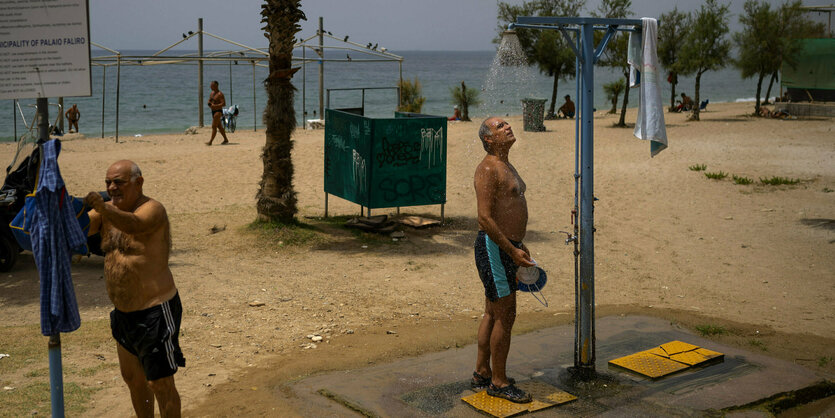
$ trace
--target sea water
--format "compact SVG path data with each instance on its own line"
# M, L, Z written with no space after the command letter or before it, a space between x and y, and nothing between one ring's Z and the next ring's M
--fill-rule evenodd
M267 101L262 82L267 76L267 68L251 65L247 60L236 63L204 64L203 103L198 101L198 73L196 64L137 66L123 66L120 72L119 137L163 133L180 133L199 122L198 110L202 106L205 126L211 125L211 114L206 104L211 80L218 80L228 105L239 105L238 130L263 130L262 113ZM403 56L402 71L404 79L420 81L425 102L422 113L445 116L452 116L451 90L463 82L481 91L481 105L469 109L470 117L476 121L489 115L521 115L521 99L527 97L550 98L554 79L539 72L535 65L519 68L495 66L496 51L404 51L394 53ZM116 67L92 66L92 97L64 97L65 109L76 103L81 111L80 129L87 137L112 136L116 129ZM396 87L400 73L398 62L325 62L324 67L324 88ZM701 84L701 100L710 99L711 103L751 100L756 90L756 79L742 80L735 68L704 73ZM299 126L303 126L303 119L320 118L319 109L318 64L310 64L294 75L296 114ZM384 90L366 90L365 95L366 115L372 117L392 117L397 104L396 89ZM18 137L26 130L20 113L15 114L13 100L0 100L0 141L12 141L16 127ZM620 73L604 67L595 67L595 106L599 109L609 108L602 85L621 77ZM362 93L358 91L331 91L331 108L362 107ZM566 93L576 97L574 79L559 82L558 107ZM20 100L26 123L32 124L35 99ZM694 79L681 77L676 89L693 97ZM661 79L662 99L666 104L670 96L670 85ZM156 51L122 51L122 55L149 55ZM637 105L637 92L630 93L630 106ZM58 108L50 107L50 122L54 120ZM771 92L777 96L780 87L776 86ZM57 103L57 98L50 98L50 103ZM301 114L303 101L306 115Z

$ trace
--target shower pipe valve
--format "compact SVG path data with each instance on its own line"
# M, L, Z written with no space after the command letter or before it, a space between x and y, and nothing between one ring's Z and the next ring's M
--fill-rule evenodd
M566 235L565 245L567 245L572 242L575 241L576 241L577 237L568 232L560 230L559 232L567 234Z

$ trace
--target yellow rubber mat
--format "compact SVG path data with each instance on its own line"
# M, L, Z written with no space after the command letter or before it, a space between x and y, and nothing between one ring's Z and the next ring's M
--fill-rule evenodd
M724 359L724 354L679 341L673 341L650 349L609 361L609 365L625 369L653 379L657 379L682 370L705 364L710 361L720 361Z
M615 366L623 368L654 379L662 377L688 368L690 366L652 353L648 351L643 351L610 361L609 364Z
M570 394L545 383L537 381L519 382L516 386L532 395L533 401L529 403L523 404L514 403L504 399L489 396L485 390L462 398L462 400L475 408L492 416L499 417L508 417L527 412L532 412L537 411L557 405L576 400L576 396Z

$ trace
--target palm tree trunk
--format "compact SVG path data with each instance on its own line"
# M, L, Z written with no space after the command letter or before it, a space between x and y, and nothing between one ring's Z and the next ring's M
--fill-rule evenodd
M256 206L259 220L292 223L297 210L297 198L292 184L293 174L293 166L291 156L293 145L291 136L296 124L296 116L294 106L294 95L295 89L290 80L292 76L292 52L296 34L301 28L298 21L306 18L300 8L300 0L266 0L261 12L266 37L269 39L269 76L264 82L267 95L267 104L262 117L266 128L266 142L262 152L263 172L256 196Z
M552 119L556 118L555 111L555 105L557 97L558 85L558 75L556 72L554 75L554 81L552 91L551 101L548 112L545 117L547 119Z
M467 88L464 81L462 81L461 84L463 102L462 105L462 110L461 121L470 121L468 109L469 105L469 98L467 94Z
M670 111L675 108L676 90L677 78L677 74L672 73L671 78L672 76L671 88Z
M754 114L755 116L759 115L761 105L760 100L761 89L763 80L765 76L765 74L762 70L759 74L758 79L755 100L755 107Z
M624 99L622 105L620 117L618 122L616 126L621 127L626 127L625 118L626 111L629 98L629 89L630 91L629 82L629 72L628 67L624 72L624 76L626 81L625 85L624 94Z
M700 108L699 110L700 96L700 79L703 72L698 70L695 81L695 88L694 101L692 105L693 109L693 112L689 120L700 121L699 114Z
M772 87L777 77L777 71L775 71L772 75L767 90L765 98L765 102L762 104L769 104L769 100Z

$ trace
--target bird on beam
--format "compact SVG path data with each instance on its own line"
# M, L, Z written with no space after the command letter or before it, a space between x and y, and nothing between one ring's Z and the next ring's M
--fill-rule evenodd
M349 37L347 34L344 38L343 42L347 42L349 38Z

